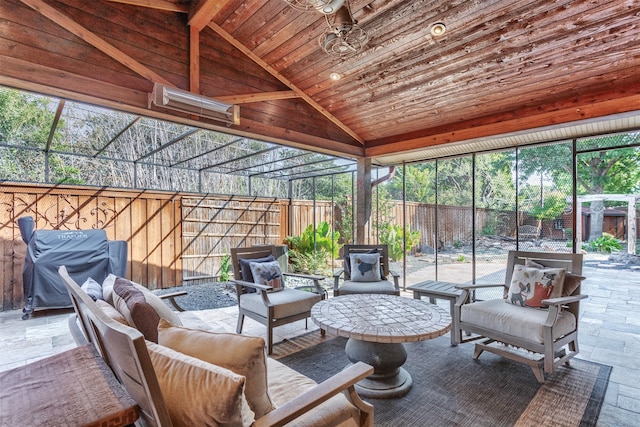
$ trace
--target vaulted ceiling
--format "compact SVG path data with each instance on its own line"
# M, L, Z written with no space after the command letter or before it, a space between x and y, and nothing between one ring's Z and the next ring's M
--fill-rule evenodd
M476 141L500 140L525 133L553 138L555 129L568 136L589 133L589 124L609 123L612 131L640 127L640 3L636 0L597 1L591 0L351 0L352 14L370 38L364 50L346 57L331 57L321 49L318 40L327 26L325 16L317 11L301 12L279 0L1 0L0 5L0 84L90 102L135 113L160 117L262 139L354 157L368 156L381 164L429 157L428 150L448 145L472 152ZM148 106L148 95L155 81L240 105L240 123L227 128L219 123ZM431 26L439 22L446 24L446 32L440 36L431 35ZM329 74L338 73L342 78L334 82Z

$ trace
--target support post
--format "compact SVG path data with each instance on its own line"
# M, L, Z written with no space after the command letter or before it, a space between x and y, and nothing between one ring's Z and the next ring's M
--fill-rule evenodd
M357 178L356 193L357 197L356 208L356 244L366 244L366 231L370 219L372 198L371 173L371 158L360 158L357 163Z
M629 254L635 255L636 251L636 238L637 234L636 225L636 195L631 195L628 199L627 231L627 250Z

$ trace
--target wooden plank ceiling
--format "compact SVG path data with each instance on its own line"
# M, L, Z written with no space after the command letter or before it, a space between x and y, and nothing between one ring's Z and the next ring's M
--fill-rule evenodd
M327 26L325 16L316 11L304 12L293 9L283 0L2 0L0 10L0 83L141 113L217 128L217 123L174 114L168 111L148 110L147 95L156 81L240 105L241 122L225 131L334 153L381 158L431 146L640 111L640 3L636 0L599 1L587 0L449 0L351 0L352 14L370 38L364 50L346 58L334 58L322 51L317 40ZM446 24L446 34L433 37L429 31L436 21ZM331 72L342 75L338 82L329 78Z

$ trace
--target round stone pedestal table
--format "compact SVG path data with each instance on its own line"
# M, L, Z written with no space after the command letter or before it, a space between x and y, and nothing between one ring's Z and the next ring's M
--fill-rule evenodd
M451 318L447 311L438 306L419 300L390 295L359 294L341 296L320 301L312 307L311 318L320 328L325 329L327 333L348 338L345 350L350 362L362 361L374 367L374 373L355 385L360 396L376 398L395 398L406 394L412 386L411 376L402 366L408 357L403 343L430 339L438 337L448 332L451 327Z

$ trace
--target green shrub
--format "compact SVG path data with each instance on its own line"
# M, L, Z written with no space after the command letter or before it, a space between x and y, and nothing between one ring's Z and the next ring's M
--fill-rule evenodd
M608 253L615 251L621 250L622 246L617 238L612 235L608 233L603 233L602 236L594 240L588 242L588 246L590 250Z
M224 254L221 260L219 279L220 282L228 282L231 278L231 273L230 275L231 267L231 258L229 254Z
M411 231L407 233L405 245L403 249L403 242L404 232L401 226L396 224L385 224L379 228L378 238L380 243L388 245L389 251L389 256L392 261L397 261L403 258L406 253L419 244L421 234L419 230Z
M316 225L318 226L314 229L313 224L309 225L300 236L289 236L285 239L285 243L290 247L289 258L295 271L299 272L312 273L318 272L322 267L326 267L331 258L338 258L340 249L342 245L338 243L340 236L339 231L331 232L328 222L324 221Z
M327 269L330 256L327 252L322 249L320 249L315 252L301 253L291 250L289 258L294 271L299 273L314 274L324 274Z

